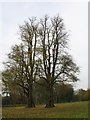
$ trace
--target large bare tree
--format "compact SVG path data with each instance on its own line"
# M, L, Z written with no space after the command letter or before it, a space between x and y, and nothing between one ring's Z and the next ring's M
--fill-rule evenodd
M24 59L22 61L23 66L24 64L24 69L26 69L22 71L22 75L24 72L27 81L26 85L27 84L26 90L28 91L27 96L28 103L28 107L35 107L35 104L33 98L33 84L35 80L36 68L36 46L38 37L37 33L38 35L38 30L37 32L38 26L38 21L37 23L36 18L31 18L33 19L29 19L29 22L24 22L26 23L22 26L20 26L20 32L21 40L23 41L24 45L24 52L25 50L24 54L22 51L22 55L24 55ZM22 85L19 86L23 87Z
M79 68L77 66L73 61L72 57L66 52L66 50L68 47L68 34L65 29L63 21L63 19L57 15L57 16L50 19L46 14L45 18L40 20L39 33L39 35L41 42L40 46L41 50L41 56L39 58L39 68L38 73L39 71L39 77L46 81L47 85L46 86L48 93L48 97L46 105L46 107L54 107L53 91L54 85L57 82L74 82L78 80L77 75L78 71L79 73Z
M19 45L15 45L12 49L12 52L8 55L9 57L9 63L8 61L7 66L11 68L12 67L14 68L12 69L14 72L10 74L14 74L14 81L23 89L24 93L27 97L27 106L30 107L35 107L35 104L33 98L33 84L35 80L36 68L36 51L37 37L38 39L37 33L38 23L37 23L35 18L31 18L33 19L29 19L29 21L24 24L25 25L20 26L20 37L22 41L23 42Z

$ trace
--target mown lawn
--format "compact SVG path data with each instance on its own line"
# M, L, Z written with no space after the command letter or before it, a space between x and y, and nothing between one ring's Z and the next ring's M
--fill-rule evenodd
M56 107L52 108L44 108L44 105L39 105L35 107L37 108L33 108L19 107L3 107L2 112L2 117L5 118L88 118L88 102L76 102L72 103L64 103L56 104Z

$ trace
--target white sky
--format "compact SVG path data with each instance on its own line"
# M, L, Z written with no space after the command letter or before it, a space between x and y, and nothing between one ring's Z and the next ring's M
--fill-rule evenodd
M70 41L70 43L69 41L71 51L70 52L77 64L80 68L81 71L79 76L80 80L81 81L76 83L78 84L75 84L77 90L79 88L87 89L88 85L88 3L86 2L46 2L41 2L35 3L37 2L31 3L32 2L12 3L8 2L6 3L0 3L0 21L1 19L0 26L0 37L1 35L0 44L0 70L3 70L3 67L2 62L7 60L7 58L6 54L10 52L11 46L20 42L21 41L17 38L19 37L17 33L18 33L19 28L18 26L23 24L24 22L24 20L28 20L28 17L36 16L36 17L40 18L47 14L51 17L57 15L58 12L60 15L64 20L67 32L69 29L70 38L69 36Z

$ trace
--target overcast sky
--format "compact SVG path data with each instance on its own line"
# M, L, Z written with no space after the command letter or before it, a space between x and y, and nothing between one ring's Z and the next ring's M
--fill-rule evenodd
M76 83L78 84L75 84L77 90L79 88L87 89L88 85L88 3L86 2L64 2L66 3L61 2L51 3L49 2L45 3L45 2L40 3L42 2L35 3L37 2L32 3L28 2L20 3L19 2L15 3L11 3L7 2L9 3L0 3L0 21L1 19L0 26L0 37L1 35L0 44L0 70L3 70L3 66L2 62L7 60L7 58L6 54L9 53L12 45L20 43L20 40L17 38L19 37L18 34L19 29L18 26L23 24L25 20L28 20L28 17L37 16L35 17L40 18L47 14L51 17L56 15L59 13L60 16L64 19L64 23L67 31L69 31L70 37L69 35L69 40L70 52L78 66L80 67L80 71L81 71L79 76L80 80L81 81Z

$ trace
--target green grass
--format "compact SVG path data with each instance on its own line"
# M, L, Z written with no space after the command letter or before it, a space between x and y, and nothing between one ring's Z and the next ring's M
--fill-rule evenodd
M17 107L4 107L2 110L2 117L5 118L88 118L88 102L76 102L72 103L62 103L56 104L56 107L52 108L44 108L45 105L39 105L35 107L37 108L33 108Z

